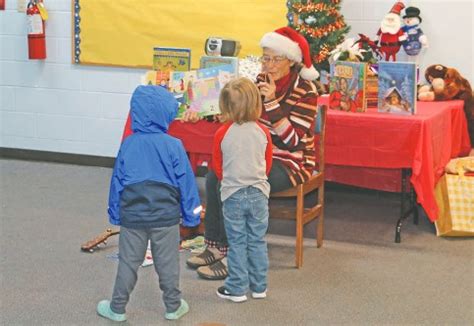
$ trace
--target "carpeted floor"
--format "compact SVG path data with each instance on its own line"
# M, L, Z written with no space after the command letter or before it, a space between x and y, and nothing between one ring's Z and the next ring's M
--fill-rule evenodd
M325 234L324 246L318 249L315 245L313 224L307 225L303 267L300 271L294 268L294 223L289 221L272 220L268 237L270 261L268 299L237 304L223 301L214 294L221 282L200 280L184 263L189 253L181 253L181 284L184 298L190 303L191 312L178 322L166 322L163 317L164 311L153 267L142 268L127 311L129 325L343 325L372 325L405 324L428 325L474 325L474 242L470 239L436 238L433 227L422 214L418 227L410 221L403 226L401 244L394 244L395 225L399 212L399 195L338 186L329 184L326 191ZM106 247L92 254L80 252L79 248L82 243L108 227L106 212L109 180L112 169L0 159L1 178L0 255L0 325L109 325L113 324L97 316L95 309L98 300L110 297L116 269L116 261L111 258L117 251L117 237L111 238ZM197 178L202 190L203 178Z

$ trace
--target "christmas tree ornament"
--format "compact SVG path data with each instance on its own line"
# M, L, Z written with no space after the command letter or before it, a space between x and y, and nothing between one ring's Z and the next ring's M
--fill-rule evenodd
M316 22L317 21L315 17L313 16L309 16L303 21L307 24L310 25Z

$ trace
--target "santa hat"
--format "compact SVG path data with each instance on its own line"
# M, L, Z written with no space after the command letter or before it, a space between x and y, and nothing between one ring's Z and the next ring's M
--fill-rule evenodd
M399 1L394 4L390 11L390 13L392 13L396 14L400 16L402 9L406 8L405 7L405 5L401 2Z
M302 63L303 67L300 71L300 76L307 80L313 80L319 77L319 74L314 67L311 60L309 45L307 41L300 33L289 27L283 27L272 32L266 33L262 38L259 45L263 48L269 48L285 56L289 59L298 63Z

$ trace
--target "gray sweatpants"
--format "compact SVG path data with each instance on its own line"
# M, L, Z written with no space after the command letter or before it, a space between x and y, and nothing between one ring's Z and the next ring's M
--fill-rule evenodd
M136 285L137 279L137 271L143 262L146 252L148 240L150 240L153 259L155 270L158 275L160 288L162 291L162 297L166 308L166 312L174 312L179 308L181 299L181 292L179 289L179 224L174 226L148 229L134 229L121 227L119 241L119 260L117 274L115 282L111 304L111 309L116 313L123 314L131 293Z

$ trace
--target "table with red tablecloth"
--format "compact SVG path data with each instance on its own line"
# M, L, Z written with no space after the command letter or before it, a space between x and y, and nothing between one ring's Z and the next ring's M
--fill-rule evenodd
M327 115L325 148L326 180L373 189L392 191L400 191L400 169L411 169L411 183L416 193L418 201L433 222L438 216L438 209L434 195L434 189L437 181L443 173L444 168L451 158L467 155L471 147L469 139L462 101L446 101L444 102L418 102L416 115L405 116L386 113L379 113L374 109L369 109L364 113L352 113L330 110ZM219 127L219 123L204 121L193 123L185 123L175 120L170 126L169 133L182 140L194 169L198 166L210 164L211 159L213 135ZM321 96L318 104L327 104L327 97Z
M434 195L434 189L437 181L443 173L444 168L451 158L468 154L471 148L462 101L447 101L445 102L418 102L416 115L405 116L378 112L374 109L369 109L363 113L351 113L332 110L328 110L326 129L325 155L326 169L326 180L369 188L390 191L400 191L400 171L404 168L411 169L411 183L417 195L417 200L424 209L431 221L437 220L438 210ZM327 104L327 96L320 98L319 104Z

